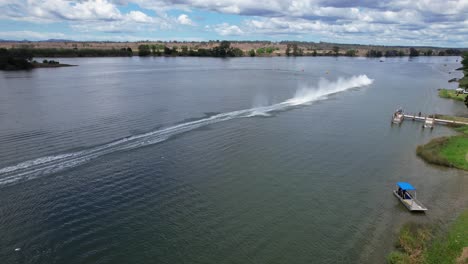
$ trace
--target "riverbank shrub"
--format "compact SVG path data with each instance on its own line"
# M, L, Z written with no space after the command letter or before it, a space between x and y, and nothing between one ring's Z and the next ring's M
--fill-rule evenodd
M427 225L418 224L410 222L406 224L401 228L396 245L397 250L390 253L387 257L387 262L390 264L423 264L423 255L432 236L431 228Z
M396 250L390 253L387 257L387 263L392 264L443 264L468 263L468 258L462 255L464 248L468 247L468 210L464 210L461 214L449 227L446 233L441 233L435 236L435 229L428 225L411 223L407 223L401 228L396 245Z

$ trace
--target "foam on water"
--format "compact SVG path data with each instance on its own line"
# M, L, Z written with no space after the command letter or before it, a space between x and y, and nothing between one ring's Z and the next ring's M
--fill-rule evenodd
M42 157L35 159L22 162L18 164L0 169L0 185L12 184L23 181L54 173L83 164L98 157L118 151L129 150L162 142L173 136L184 133L208 125L230 120L232 119L259 116L269 116L273 112L288 110L292 107L309 104L315 101L321 100L332 94L338 93L350 89L369 85L374 81L365 75L360 75L347 78L340 78L336 81L320 80L316 88L305 87L299 88L294 97L278 104L257 107L214 115L203 119L184 123L142 134L131 136L106 144L85 150L57 155Z

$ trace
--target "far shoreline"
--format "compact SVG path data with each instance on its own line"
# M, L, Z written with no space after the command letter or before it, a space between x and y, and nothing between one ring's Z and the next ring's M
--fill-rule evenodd
M61 63L57 64L39 63L32 63L33 67L33 69L40 68L51 68L68 67L76 67L79 65L67 64L63 64Z

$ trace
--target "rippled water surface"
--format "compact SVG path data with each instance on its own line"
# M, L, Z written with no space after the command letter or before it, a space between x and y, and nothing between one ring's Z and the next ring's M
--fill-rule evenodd
M391 247L395 232L406 221L448 223L467 202L468 174L464 172L427 165L415 155L415 147L437 136L454 134L449 128L439 126L432 131L422 129L421 124L407 121L401 126L390 126L391 113L399 106L410 112L437 113L467 115L463 104L438 98L437 88L454 86L447 79L460 76L458 57L402 58L379 60L359 58L249 58L227 59L193 58L134 58L61 59L63 63L79 64L75 67L0 73L0 255L3 263L381 263ZM424 215L409 214L390 193L394 183L400 180L410 181L419 189L418 197L430 210Z

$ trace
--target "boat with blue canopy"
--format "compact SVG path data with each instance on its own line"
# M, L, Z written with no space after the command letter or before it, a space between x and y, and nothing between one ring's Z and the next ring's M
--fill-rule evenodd
M408 210L413 211L425 211L428 209L421 204L416 198L416 188L411 185L410 183L404 182L397 182L397 186L398 188L397 190L393 190L394 195L403 203Z

